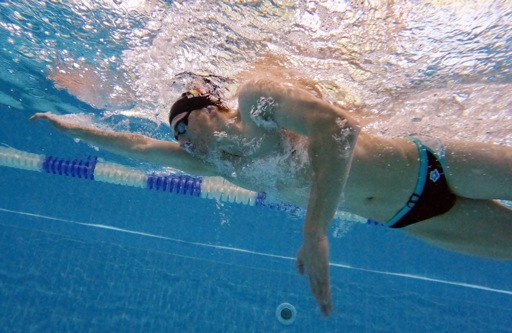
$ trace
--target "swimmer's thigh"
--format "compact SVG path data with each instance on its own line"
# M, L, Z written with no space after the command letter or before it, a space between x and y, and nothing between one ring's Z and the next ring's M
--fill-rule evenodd
M445 142L446 152L445 162L446 166L445 172L447 176L448 183L452 191L459 196L476 199L495 199L512 200L512 147L500 146L491 144L459 141Z
M404 229L407 233L436 246L464 254L491 258L512 260L512 210L491 200L478 200L462 198L457 198L456 204L449 212L431 219L414 224Z

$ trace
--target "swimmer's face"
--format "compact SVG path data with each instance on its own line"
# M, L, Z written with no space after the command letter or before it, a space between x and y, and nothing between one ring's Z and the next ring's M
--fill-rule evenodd
M178 135L178 141L183 149L199 157L208 155L209 152L213 147L216 141L215 138L214 133L219 127L220 122L222 118L219 114L219 107L212 105L191 112L188 118L188 124L182 133Z

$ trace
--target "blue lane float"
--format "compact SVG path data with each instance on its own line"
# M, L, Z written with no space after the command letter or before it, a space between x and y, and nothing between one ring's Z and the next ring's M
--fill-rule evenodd
M159 191L227 202L267 208L296 215L300 215L305 213L304 209L295 205L287 203L270 201L264 192L256 192L247 190L230 183L221 177L196 177L184 174L165 174L154 172L149 173L119 164L101 161L95 156L90 156L85 159L69 159L57 157L51 155L45 156L22 151L7 147L0 147L0 166L47 173L60 176L64 176L127 186L142 188L155 191ZM351 221L377 225L382 225L376 221L352 217ZM336 217L343 219L344 212L339 212Z
M94 172L98 158L94 156L92 157L88 157L87 160L72 160L59 158L51 156L47 156L42 158L42 166L41 164L42 171L55 174L87 179L94 180Z

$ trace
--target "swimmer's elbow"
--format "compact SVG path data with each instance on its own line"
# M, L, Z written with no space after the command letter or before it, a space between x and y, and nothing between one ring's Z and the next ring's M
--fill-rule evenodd
M270 85L275 84L275 82L268 79L256 78L248 81L243 84L240 88L240 92L243 92L256 90L260 90Z
M349 129L358 133L359 133L361 127L358 120L349 115L347 111L339 108L339 107L332 105L329 106L334 110L331 114L332 118L331 123L336 125L336 129L342 128Z
M341 129L348 129L359 133L360 127L359 122L351 116L345 111L324 101L317 100L311 108L315 112L308 112L308 116L310 117L313 131L322 130L322 129L326 132L334 131L337 132Z
M258 80L254 80L254 79L247 82L241 86L238 90L237 94L238 96L239 104L243 104L248 101L252 100L260 96L257 95L261 94L260 83L259 85Z
M254 79L251 80L246 82L242 85L240 86L238 90L238 94L239 98L242 97L246 97L249 95L250 95L254 94L257 89L258 85L258 80Z
M257 99L262 96L267 97L277 97L283 95L284 93L282 85L279 82L264 78L257 78L246 82L239 88L238 92L238 96L239 100L252 100Z

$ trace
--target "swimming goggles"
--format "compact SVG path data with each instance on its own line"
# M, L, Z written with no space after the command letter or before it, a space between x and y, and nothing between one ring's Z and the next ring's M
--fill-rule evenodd
M188 119L191 112L195 110L200 110L211 105L220 106L220 100L216 97L208 93L203 92L199 89L194 89L182 94L180 98L175 102L171 108L169 117L170 121L170 125L174 133L176 141L178 140L178 136L187 132L186 131L188 126Z
M185 134L188 127L188 120L190 113L194 110L190 110L190 111L179 114L172 120L171 127L173 131L175 139L178 140L179 135Z

